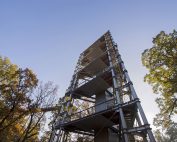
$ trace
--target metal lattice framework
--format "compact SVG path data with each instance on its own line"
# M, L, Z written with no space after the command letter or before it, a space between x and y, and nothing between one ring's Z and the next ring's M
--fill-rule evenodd
M72 133L76 133L86 135L93 136L95 142L99 141L97 137L105 127L105 131L109 131L108 136L108 141L124 142L135 141L146 141L155 142L155 140L149 124L146 117L141 105L140 101L136 93L127 71L122 60L118 50L117 44L115 44L109 31L108 31L80 55L79 59L77 64L69 87L66 92L65 96L63 98L62 104L60 112L54 122L53 126L53 130L50 137L50 142L67 142L68 134ZM91 103L91 106L82 110L74 110L74 106L79 99L82 103L87 102ZM114 134L114 140L111 140L113 136Z

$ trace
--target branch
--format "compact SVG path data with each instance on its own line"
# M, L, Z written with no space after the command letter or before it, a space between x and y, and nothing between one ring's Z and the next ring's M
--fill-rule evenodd
M34 115L33 113L30 118L30 121L26 129L23 133L22 136L25 132L25 135L22 140L21 142L25 142L26 138L27 138L28 132L31 126Z
M37 132L35 133L34 133L26 137L26 139L28 139L33 136L39 133Z
M170 120L171 118L171 116L177 102L177 98L175 98L175 102L174 100L171 111L169 117Z
M8 127L12 126L13 122L14 123L21 118L21 117L26 115L26 112L22 113L24 114L19 115L16 119L12 121L8 124L0 129L0 131L4 131L3 130L8 128Z
M40 121L43 117L45 113L43 113L38 119L36 123L29 131L30 134L35 128L36 128Z

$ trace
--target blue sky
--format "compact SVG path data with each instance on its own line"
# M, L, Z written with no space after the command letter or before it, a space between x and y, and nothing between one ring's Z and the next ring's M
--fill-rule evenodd
M146 1L134 0L84 0L15 0L0 0L0 55L9 57L12 62L23 68L28 67L32 69L37 75L39 79L45 82L48 81L52 81L59 86L59 96L63 96L66 88L68 87L73 71L80 53L90 45L99 37L108 30L110 30L115 41L118 43L120 52L134 84L136 90L142 102L143 107L150 123L152 123L152 119L158 111L157 107L154 102L154 98L158 95L154 95L150 86L143 82L143 77L147 71L141 64L141 53L146 49L152 47L152 38L162 30L170 33L173 29L177 29L177 1L173 0L150 0Z

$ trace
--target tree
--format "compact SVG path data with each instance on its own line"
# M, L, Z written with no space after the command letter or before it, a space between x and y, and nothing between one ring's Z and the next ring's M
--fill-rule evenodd
M34 141L38 140L38 136L41 131L44 133L46 132L41 130L42 129L46 130L44 128L46 122L46 118L45 116L46 112L56 111L58 108L58 106L54 106L55 101L56 97L57 87L52 84L54 83L49 82L47 83L38 85L36 89L32 92L30 94L32 102L26 109L27 110L21 110L28 112L28 115L25 116L26 120L27 120L25 124L23 132L20 137L17 141L19 142Z
M39 141L39 133L42 127L45 123L45 116L46 112L56 110L58 109L58 106L54 106L55 99L56 95L57 87L50 82L44 84L40 83L40 85L36 76L29 68L23 69L20 68L16 65L12 64L8 58L0 57L0 140L3 142L7 141L20 142L28 142L32 141L36 142Z
M176 136L177 132L177 123L174 123L170 125L165 132L166 133L161 132L159 129L155 131L155 136L157 141L160 142L176 142L177 140L177 134Z
M27 68L23 70L23 69L18 68L17 65L12 64L8 58L4 58L0 57L0 107L0 137L2 141L10 141L11 137L15 137L18 135L20 135L21 131L20 123L16 123L19 121L23 122L21 119L25 113L26 112L20 112L19 109L24 108L30 103L30 99L29 98L26 94L28 94L31 90L37 86L38 81L35 75L31 70ZM8 133L10 135L5 135ZM10 133L13 132L14 130L14 133Z
M157 127L161 125L166 128L167 127L172 123L172 116L176 115L177 113L177 98L175 94L177 93L177 41L177 32L174 30L173 32L168 34L163 31L160 32L153 40L153 47L149 49L146 49L142 54L142 62L145 67L149 70L149 72L144 78L145 81L152 85L154 93L159 94L161 95L156 99L156 101L160 110L160 113L156 115L156 118L154 119L154 123Z
M45 131L41 137L40 140L40 142L49 142L51 131Z

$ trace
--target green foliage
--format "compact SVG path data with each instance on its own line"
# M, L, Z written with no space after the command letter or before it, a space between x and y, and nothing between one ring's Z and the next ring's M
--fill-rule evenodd
M174 123L169 126L169 127L164 133L159 130L156 130L155 133L156 140L159 142L176 142L177 140L177 123Z
M168 127L171 121L171 116L177 114L177 103L176 101L177 99L174 94L177 93L177 41L177 33L174 29L173 33L167 34L163 31L158 34L153 40L153 47L149 49L146 49L142 54L142 62L145 67L149 70L149 72L144 78L145 81L152 85L154 93L161 94L156 100L160 110L160 113L156 115L156 117L154 120L154 124L157 126L163 125L163 127Z

